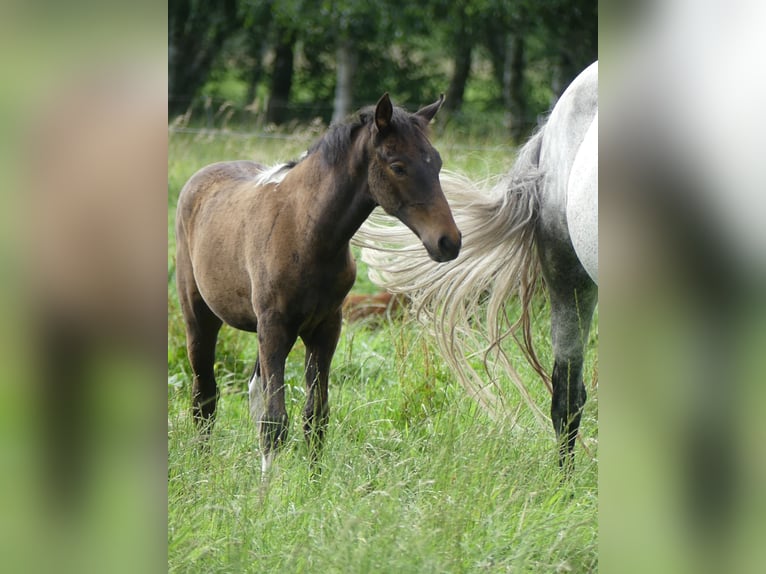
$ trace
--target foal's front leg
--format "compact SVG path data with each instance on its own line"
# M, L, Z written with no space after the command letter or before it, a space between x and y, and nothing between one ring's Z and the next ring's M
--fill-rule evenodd
M260 378L255 373L251 384L250 393L251 413L258 428L262 455L262 470L264 474L270 469L276 451L285 443L288 426L288 418L285 403L284 382L285 360L297 337L284 323L280 316L272 313L259 318L259 357L257 363L260 368Z
M329 372L331 363L341 331L342 319L341 311L339 310L322 323L310 334L302 337L306 346L305 368L307 400L303 415L304 419L304 434L308 445L311 464L316 463L322 445L329 416L328 394Z

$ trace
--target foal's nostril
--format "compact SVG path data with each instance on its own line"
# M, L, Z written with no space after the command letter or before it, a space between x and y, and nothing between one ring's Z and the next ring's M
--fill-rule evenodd
M458 254L460 249L461 243L461 239L459 234L458 237L457 242L454 241L449 237L445 235L439 239L438 244L439 249L442 255L446 257L447 260L454 259Z

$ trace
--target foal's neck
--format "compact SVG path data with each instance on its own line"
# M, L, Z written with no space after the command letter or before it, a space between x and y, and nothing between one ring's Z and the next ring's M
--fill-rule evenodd
M308 237L313 238L321 251L328 254L345 253L352 237L370 214L376 205L369 191L368 178L368 158L364 146L363 136L358 136L350 143L349 154L332 165L328 165L319 150L305 158L306 180L316 182L305 186L307 194L307 216L305 224L308 229Z

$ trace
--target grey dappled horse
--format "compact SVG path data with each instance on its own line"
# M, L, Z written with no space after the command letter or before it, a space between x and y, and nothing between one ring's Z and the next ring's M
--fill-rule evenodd
M392 291L409 294L420 317L432 325L439 348L466 388L490 413L500 418L503 399L489 389L489 384L470 365L471 357L478 357L486 363L492 360L506 371L527 402L541 414L529 397L527 389L499 343L509 335L518 341L528 360L546 382L550 379L534 353L530 328L530 302L542 275L551 304L551 328L553 356L551 419L559 442L559 463L569 469L586 395L583 379L584 352L597 299L598 253L598 64L594 63L578 76L559 99L546 123L521 149L510 174L494 186L481 186L457 174L444 173L440 180L463 236L463 248L457 260L437 268L422 259L401 229L372 218L363 227L357 237L374 281ZM515 294L519 299L521 310L518 320L509 325L505 304Z

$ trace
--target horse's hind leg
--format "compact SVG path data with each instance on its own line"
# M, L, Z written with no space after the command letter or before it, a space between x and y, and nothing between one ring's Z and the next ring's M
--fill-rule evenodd
M192 413L194 421L199 429L209 432L214 421L218 392L214 374L215 348L221 321L207 309L198 308L193 319L187 322L187 350L193 373L192 396Z
M560 251L554 253L551 246L541 242L540 249L543 271L551 301L551 328L554 363L552 380L553 388L551 415L559 446L559 464L567 473L573 469L574 448L586 395L583 379L584 355L597 298L597 288L575 257L562 257Z
M308 336L303 336L306 350L305 368L307 399L303 414L304 422L304 434L308 445L310 459L312 464L316 463L323 441L329 417L328 393L329 373L331 363L341 331L342 316L340 311L323 323Z
M180 249L177 265L177 281L180 303L186 327L187 351L193 374L192 391L192 411L193 419L198 428L206 433L210 431L214 420L218 391L214 375L215 348L218 335L222 322L209 308L198 291L191 273L191 265L182 264L182 253Z
M552 318L552 334L554 357L554 366L552 379L553 389L551 412L552 419L559 443L559 462L561 467L568 471L572 469L575 442L581 419L582 409L586 401L586 392L583 382L583 372L584 354L596 301L596 289L587 287L570 289L568 293L555 295L551 292Z

